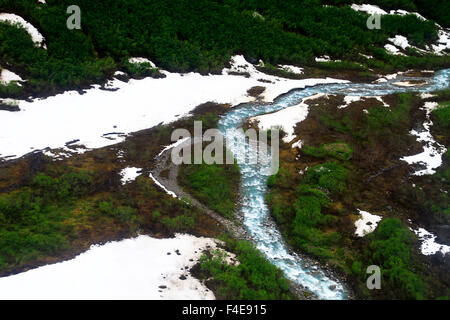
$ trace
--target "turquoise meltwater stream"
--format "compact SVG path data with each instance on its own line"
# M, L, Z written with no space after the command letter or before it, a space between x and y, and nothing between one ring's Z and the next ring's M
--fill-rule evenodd
M287 246L280 232L272 219L268 208L265 202L265 196L267 189L267 180L268 176L264 174L264 166L268 166L268 163L251 164L245 163L245 153L241 147L231 145L231 150L238 161L241 171L241 212L244 218L244 224L249 234L256 246L270 261L284 272L287 278L307 288L321 299L345 299L349 297L347 289L338 279L333 279L329 276L318 266L311 263L294 252ZM364 84L352 83L319 85L302 89L294 90L280 97L270 104L247 103L233 109L223 116L219 122L219 129L229 142L237 137L242 139L243 132L239 129L245 121L251 117L280 110L300 103L305 98L318 93L363 96L381 96L393 93L408 92L428 92L449 87L450 69L438 71L433 78L429 79L427 85L420 87L400 87L393 84L394 82L401 81L399 78L378 84Z

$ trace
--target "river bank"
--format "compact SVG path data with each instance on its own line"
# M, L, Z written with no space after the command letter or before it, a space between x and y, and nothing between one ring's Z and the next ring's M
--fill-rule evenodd
M421 154L422 144L409 134L412 127L421 132L427 132L421 123L427 123L429 109L421 107L432 103L437 106L439 102L429 102L435 100L445 104L445 92L443 97L427 94L415 95L394 94L378 96L375 90L359 93L355 90L349 89L351 93L331 91L302 100L308 113L300 123L291 124L291 119L284 116L290 109L295 110L299 106L293 102L281 111L271 109L268 114L251 118L254 122L244 123L245 128L251 126L266 130L272 127L281 127L285 133L280 144L280 170L277 175L269 178L267 201L271 213L289 244L325 263L331 263L333 268L349 278L349 282L359 297L370 296L369 292L364 292L365 284L363 274L356 279L358 254L352 250L361 251L368 255L374 250L364 238L356 235L359 207L375 214L378 219L398 218L403 221L403 230L413 236L408 228L415 231L424 223L438 234L444 234L440 239L442 245L433 244L435 256L428 258L424 240L410 242L411 255L418 261L421 276L435 278L430 286L444 294L447 282L445 269L446 235L442 230L448 222L442 214L446 207L445 193L446 187L437 181L442 177L445 185L445 164L439 169L435 180L433 175L446 149L441 150L438 143L425 144L425 150L432 145L437 146L433 154L433 163L423 156L423 163L412 165L399 161L404 155ZM442 207L433 213L415 200L415 205L405 205L415 197L405 191L411 183L413 188L445 192L442 198L435 194L428 201ZM377 127L372 126L370 131L364 133L367 114L371 116L372 124L379 120ZM310 206L304 221L300 219L302 206L308 205L307 199ZM314 206L311 197L322 196L319 207ZM436 128L440 140L445 141L446 132ZM387 115L382 122L374 111ZM373 232L378 226L372 223L367 233ZM431 178L421 177L421 172L430 172ZM397 119L393 123L389 122L390 117ZM321 175L325 175L323 179L316 181ZM377 298L387 297L380 293Z

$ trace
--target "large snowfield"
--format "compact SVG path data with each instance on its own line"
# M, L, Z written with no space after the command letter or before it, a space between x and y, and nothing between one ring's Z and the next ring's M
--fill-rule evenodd
M246 92L255 85L267 87L262 97L262 101L271 101L280 95L293 89L325 83L345 82L331 78L317 79L291 80L263 74L241 56L234 56L231 69L224 69L222 75L210 75L204 76L197 73L180 74L161 71L167 76L163 79L146 78L141 80L131 80L127 83L116 79L110 81L107 87L118 89L114 91L102 90L98 84L83 94L74 91L70 91L43 99L36 99L31 102L23 101L17 102L21 111L17 112L0 111L0 158L17 158L36 150L63 148L68 141L80 140L76 143L89 149L102 147L123 141L129 133L153 127L161 123L169 123L188 113L200 104L211 101L233 105L256 100ZM229 71L240 72L248 72L251 77L228 75ZM271 83L258 81L262 79Z
M48 265L12 276L0 278L0 299L56 299L60 300L75 299L149 299L209 300L215 299L214 294L205 286L189 274L189 270L198 260L204 250L217 248L216 240L209 238L200 238L189 235L177 234L175 238L163 239L158 239L147 236L140 236L136 238L113 242L100 246L92 246L89 250L73 259L59 263Z

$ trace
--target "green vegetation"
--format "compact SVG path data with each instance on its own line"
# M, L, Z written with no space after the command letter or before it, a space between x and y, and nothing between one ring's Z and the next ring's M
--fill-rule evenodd
M168 217L163 217L161 221L164 226L171 232L187 232L193 229L195 225L195 217L187 215L181 215L172 218Z
M161 198L160 190L148 179L143 177L138 177L136 181L137 186L137 190L131 189L120 196L120 200L126 205L136 208L139 213L138 221L145 225L149 223L147 215L150 215L149 219L152 225L152 229L157 230L166 230L166 233L171 234L178 232L193 232L202 226L198 211L187 202L177 200L171 197L167 197Z
M374 157L374 153L384 150L399 150L409 143L411 143L410 136L404 133L409 131L411 121L413 114L413 107L418 103L418 99L412 94L406 93L398 94L397 101L395 107L388 108L382 105L371 107L368 111L363 113L359 110L351 110L347 112L342 112L338 114L332 114L325 110L320 109L321 118L321 122L327 129L340 134L343 141L348 141L353 140L350 150L363 149L368 153L360 153L358 157ZM306 154L310 151L307 147ZM345 153L341 155L345 158Z
M294 297L289 291L289 283L284 277L282 271L265 259L262 255L251 243L244 241L238 241L226 239L226 250L235 253L239 264L237 265L230 265L226 262L226 258L222 252L218 250L212 254L204 254L200 260L200 270L198 276L202 279L213 279L207 281L207 285L214 291L216 298L230 300L236 299L251 300L268 300L293 299Z
M411 43L421 48L437 39L437 29L432 21L422 21L415 16L382 16L382 30L368 30L366 26L367 15L352 10L344 4L367 2L375 3L386 9L416 10L445 26L449 26L449 2L434 0L402 0L346 1L292 0L278 1L256 0L108 0L47 0L47 4L39 4L34 0L0 0L0 11L17 13L38 28L46 39L47 50L35 46L27 32L7 23L0 23L0 63L28 80L21 88L16 84L0 85L0 97L28 96L28 92L51 93L64 89L79 88L110 76L118 69L126 71L133 77L161 76L149 63L131 64L127 60L135 55L147 57L166 70L177 71L220 72L233 54L243 54L251 62L265 61L264 71L288 77L298 77L277 68L277 63L316 66L324 70L352 70L368 76L368 70L388 72L396 69L449 67L449 57L421 56L418 52L410 51L411 57L388 55L383 48L387 38L398 34L407 36ZM372 202L383 208L395 201L406 211L418 212L430 219L448 220L449 196L439 190L449 187L450 151L444 155L444 165L432 177L424 177L424 189L382 181L373 186L364 182L369 174L391 165L415 142L406 133L410 130L418 98L410 94L399 94L394 107L374 106L364 113L357 109L334 113L320 107L310 111L319 113L317 129L334 140L308 145L301 152L310 166L303 176L287 164L283 164L278 174L269 178L267 199L273 215L289 244L335 266L361 283L367 264L381 265L387 286L382 297L421 298L434 297L439 290L430 293L430 283L437 282L435 275L428 275L414 253L415 237L398 219L384 218L374 233L362 239L352 239L354 224L350 217L359 203ZM69 252L75 241L90 243L94 241L132 234L138 230L163 234L178 232L193 232L211 225L188 203L162 196L148 177L140 177L129 185L121 186L110 176L70 167L25 176L17 185L0 194L0 274L6 273ZM202 256L201 269L205 279L212 277L219 298L264 299L290 298L288 284L279 270L270 264L249 243L227 241L227 247L236 253L241 265L227 266L220 254ZM182 166L181 182L192 195L220 214L230 217L236 206L239 171L236 165L202 165ZM449 97L446 91L438 95L442 106L431 113L437 140L449 147ZM82 30L68 30L66 8L74 3L82 9ZM215 127L219 115L200 111L204 128ZM152 152L138 147L136 142L133 151L136 159L148 161ZM343 61L315 64L314 57L326 54ZM158 134L167 137L171 127L163 127ZM389 215L403 218L405 213L389 210ZM358 53L371 54L375 59L363 59ZM375 294L360 288L367 297ZM325 2L342 7L324 7Z
M149 62L133 63L131 63L127 61L126 60L123 64L126 71L128 72L130 76L134 78L153 77L162 77L163 75L159 72L158 68L154 68Z
M372 68L387 71L397 68L441 68L448 65L448 57L421 56L417 53L411 57L387 55L383 47L387 38L399 34L407 36L414 45L423 46L437 40L437 30L433 22L421 20L414 15L402 16L382 16L382 30L368 30L366 26L367 15L353 10L348 7L326 7L318 0L288 0L284 1L248 0L200 0L196 1L178 0L111 0L107 2L96 0L49 0L45 5L33 0L0 0L0 11L17 13L38 28L45 38L48 50L36 47L25 31L4 23L0 23L0 65L8 64L25 79L29 80L24 87L34 92L52 91L82 86L99 81L113 74L118 68L130 72L132 76L158 76L157 71L147 66L129 66L128 57L139 56L148 57L160 67L172 71L220 72L234 54L243 54L250 60L255 62L261 59L269 66L284 63L299 65L314 64L314 57L326 54L345 61L338 63L333 62L322 64L324 68L350 69L363 71ZM74 4L79 5L82 13L82 30L70 30L66 29L67 7ZM414 1L419 9L430 13L430 17L439 17L439 21L445 21L445 4L439 2L431 10L420 1ZM359 51L373 55L375 59L367 61L359 56ZM3 89L0 94L7 95Z
M179 171L178 180L180 184L187 192L209 208L228 218L232 218L236 209L240 180L240 172L239 167L235 161L234 164L215 164L207 164L202 160L202 164L194 164L194 155L192 155L191 164L184 164L180 166ZM218 105L214 103L206 103L197 107L194 111L194 118L188 121L187 127L193 126L194 121L201 121L203 131L213 128L217 128L217 124L221 113L225 112L226 107L222 105ZM224 147L223 152L224 160L229 151ZM204 143L203 151L208 143Z
M5 23L0 23L0 64L4 65L8 62L14 70L20 70L19 74L28 81L24 86L38 92L45 90L54 90L58 88L72 88L86 82L99 82L116 69L116 65L112 58L99 58L95 57L94 49L88 38L81 32L70 32L65 26L65 12L62 8L49 10L37 10L35 1L32 8L30 7L29 15L39 15L34 21L43 20L37 27L43 29L48 42L48 50L36 47L26 31ZM0 11L10 11L10 8L20 8L22 4L15 2L6 6L5 1L0 1ZM25 1L30 5L31 1ZM29 17L28 13L25 18Z
M345 182L348 176L348 170L341 165L335 162L326 162L326 163L313 167L307 170L305 177L305 182L314 187L317 186L325 189L332 193L337 192L343 192L345 189Z
M353 151L349 145L345 143L333 143L329 144L325 144L317 148L309 146L303 146L302 151L307 155L319 158L325 158L332 157L339 160L348 160L352 157Z
M67 238L72 234L74 226L65 222L70 216L70 212L73 207L73 199L87 195L94 188L92 174L88 172L72 170L61 174L58 179L44 174L37 175L30 186L18 191L0 195L0 270L11 264L25 264L43 254L53 254L59 250L67 248L69 242Z
M117 233L122 237L134 235L138 229L168 235L178 232L195 232L204 228L205 221L200 218L196 209L181 201L167 197L162 197L161 192L148 177L140 177L133 183L111 190L107 174L97 173L65 166L59 167L50 166L45 170L35 175L23 186L13 191L0 193L0 274L18 270L27 265L45 261L54 257L80 250L80 242L91 244L99 237L105 240L114 239ZM77 242L75 248L73 242Z
M309 144L301 149L299 158L284 150L280 152L280 169L277 175L269 177L267 200L272 215L279 226L286 241L294 248L311 255L332 266L352 280L353 287L360 297L383 299L428 299L446 295L448 288L447 272L444 266L432 266L417 250L417 238L404 222L408 217L416 221L420 218L445 224L448 220L448 195L441 190L448 190L448 170L450 163L450 153L444 154L444 165L440 167L435 175L426 176L414 181L422 187L413 187L410 181L403 182L410 172L398 163L399 155L405 155L416 140L408 134L417 118L425 119L425 111L419 111L423 103L415 94L399 94L385 99L391 106L387 107L365 102L355 103L343 110L336 107L334 100L311 108L309 116L297 129L296 134ZM356 238L354 234L357 208L370 205L383 218L374 232L362 238ZM449 98L445 91L436 94L441 106L432 113L433 134L443 145L448 143L446 104ZM382 290L367 290L366 285L366 268L371 265L379 265L382 272Z
M258 70L267 74L273 75L281 77L293 79L297 79L302 78L302 75L297 74L278 67L278 66L270 64L271 63L268 62L264 63L264 66L258 66L257 68Z
M364 265L377 265L382 269L383 282L384 286L390 286L388 292L397 292L390 298L399 299L423 299L426 291L424 282L418 272L422 267L418 261L413 249L417 241L415 235L400 220L393 218L386 218L381 221L375 232L366 236L369 243L369 250L366 251L364 257L366 260ZM363 280L367 277L366 271L361 269L361 262L355 261L352 266L352 270Z
M450 189L450 91L449 89L433 93L437 96L432 99L439 102L439 106L431 112L430 116L433 123L431 129L433 136L438 142L446 147L447 151L442 157L443 162L434 175L426 176L423 179L421 188L415 188L411 186L404 186L397 191L397 200L412 210L417 210L429 220L441 224L447 224L450 217L450 197L447 192L442 191Z
M350 70L363 71L367 71L367 69L363 64L359 63L343 61L328 61L326 62L319 62L319 67L326 70Z
M123 223L129 223L131 224L135 222L137 217L136 216L137 213L135 208L130 207L121 205L117 206L111 201L100 201L98 204L99 211L103 214L111 217L116 218Z
M92 173L81 171L77 172L72 170L72 172L64 173L56 177L49 176L43 173L40 173L33 179L34 185L40 192L41 196L48 200L52 200L65 201L71 199L78 198L88 194L93 191L94 186L93 185Z
M18 97L22 92L22 88L16 83L12 82L7 85L0 84L0 96L5 97L12 97L10 98Z
M431 116L432 116L433 124L434 125L436 130L448 137L450 136L450 101L448 101L440 103L438 108L432 111Z
M218 213L226 217L231 218L235 210L238 197L238 191L240 179L240 172L237 164L230 165L224 164L223 165L215 164L209 165L204 163L199 165L194 164L182 166L180 172L180 183L186 188L189 193L207 206Z
M267 196L267 201L272 209L272 213L275 219L282 227L283 232L285 236L292 245L307 252L312 253L324 259L332 258L334 248L338 243L342 237L338 232L325 232L320 228L324 227L333 226L337 220L336 216L324 212L323 209L329 208L332 203L329 194L338 194L346 191L346 183L349 173L347 169L337 162L327 162L308 169L295 188L294 193L286 196L279 191L283 188L289 186L292 182L286 170L282 169L274 176L270 177L268 183L270 190Z

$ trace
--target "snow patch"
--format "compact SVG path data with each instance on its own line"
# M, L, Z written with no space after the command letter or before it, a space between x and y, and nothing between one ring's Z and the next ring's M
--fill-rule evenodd
M428 93L421 93L420 95L421 99L425 99L435 97L436 95Z
M251 118L250 121L257 121L260 129L264 130L268 130L274 128L281 128L286 134L286 136L282 138L285 143L289 143L291 141L295 138L294 131L296 124L306 119L308 114L309 106L305 102L308 100L316 99L325 95L326 94L317 94L310 97L303 99L301 103L297 105L291 106L276 112L271 113L258 116Z
M164 186L150 173L149 176L154 182L157 185L162 189L168 194L174 198L177 198L177 196L174 192L169 190Z
M353 10L358 11L365 12L371 15L375 14L384 15L390 14L391 15L408 15L412 14L417 16L420 19L424 21L428 19L423 17L423 16L416 12L407 12L409 11L398 9L400 10L391 10L389 13L379 7L375 5L365 4L360 5L354 4L352 4L351 7Z
M303 175L308 171L309 167L307 166L303 169L299 170L299 175Z
M132 181L133 181L141 174L142 170L141 168L131 167L127 167L123 169L122 169L120 173L122 186L123 185L124 185Z
M183 234L177 234L174 238L166 239L158 239L142 235L135 238L112 242L102 245L94 245L90 249L71 260L59 263L48 265L12 276L0 278L0 299L52 300L85 299L109 299L172 300L176 299L185 300L198 300L215 299L214 294L201 282L190 275L188 271L199 259L203 250L218 248L216 239L199 237ZM185 281L179 278L185 276Z
M389 81L385 78L383 77L381 78L380 78L374 81L376 83L385 83Z
M71 157L74 155L78 154L82 154L90 150L81 145L75 144L77 145L73 145L67 144L64 147L56 149L50 150L52 149L47 148L43 150L43 154L48 157L53 158L53 161L63 160Z
M360 101L362 99L375 99L381 102L385 107L389 107L389 105L385 102L383 101L382 97L378 96L345 96L344 99L344 104L337 107L340 109L348 107L352 102Z
M18 106L19 102L20 101L10 98L6 98L4 99L0 99L0 103L1 103L13 106Z
M396 72L398 73L390 74L385 76L386 79L391 80L397 78L398 76L403 74L405 72Z
M297 140L299 141L294 142L291 147L292 149L296 148L301 149L303 145L303 141L301 140Z
M188 140L190 140L190 137L186 137L186 138L181 139L176 142L172 143L171 145L165 146L161 152L157 155L157 157L161 156L163 153L182 144Z
M388 38L388 41L392 42L395 46L400 47L403 49L405 49L408 47L410 47L410 45L407 38L403 36L399 35L396 35L396 36L392 38Z
M433 52L437 54L443 54L443 50L450 49L450 32L447 30L442 29L438 31L438 36L439 38L436 45L434 44L431 45Z
M407 12L409 11L398 9L400 10L391 10L389 13L389 14L394 15L408 15L412 14L417 16L420 20L426 21L427 19L418 13L416 12Z
M262 95L263 102L270 102L282 94L294 89L318 84L337 83L348 83L348 81L329 78L293 80L267 75L256 70L255 66L247 62L243 56L234 56L231 69L224 69L221 75L210 75L204 76L197 73L180 74L161 71L167 76L162 79L147 78L140 80L132 79L126 83L114 78L109 85L119 90L113 91L101 90L99 84L81 94L76 91L70 91L51 97L18 102L21 112L9 112L0 118L0 157L18 158L34 150L54 149L64 146L65 142L75 140L89 149L99 148L121 142L132 132L150 128L159 124L172 122L180 116L186 115L197 106L206 102L228 103L235 106L241 103L255 101L256 98L247 95L248 89L260 85L262 80L266 89ZM248 71L249 77L232 75L228 73L235 70Z
M342 105L338 106L339 109L344 108L348 107L347 106L353 102L359 101L362 98L359 96L345 96L344 99L344 105Z
M152 68L156 68L156 66L153 62L146 58L140 57L133 57L128 60L129 62L130 63L135 64L148 63L150 64Z
M332 60L329 56L325 55L321 57L316 57L315 60L317 62L340 62L343 61L338 59L336 60Z
M391 44L386 44L384 47L388 53L395 55L400 55L407 56L401 52L400 51L397 47Z
M370 212L363 211L358 209L358 211L361 216L361 218L356 221L355 224L356 229L355 234L359 237L363 237L368 234L373 232L376 228L379 222L381 221L382 217L375 215L368 213Z
M284 70L288 72L290 72L296 74L302 74L304 73L303 68L290 65L281 65L280 67Z
M384 15L388 13L376 5L367 4L363 4L359 5L355 4L352 4L351 7L353 10L358 11L365 12L371 15L377 14Z
M369 59L369 60L374 58L374 57L370 55L366 55L361 53L359 53L359 55L367 59Z
M7 85L13 82L23 81L23 79L18 75L6 69L1 69L0 78L0 84Z
M450 252L450 246L436 243L435 240L436 240L436 236L430 232L429 232L423 228L419 228L416 230L411 229L418 237L421 242L421 250L422 254L427 255L432 255L440 251L444 255Z
M410 134L417 136L417 141L425 143L423 152L412 156L403 157L400 159L410 164L421 164L425 166L426 169L418 170L412 174L418 176L426 175L430 175L435 173L435 169L442 165L442 156L447 150L444 146L435 141L431 134L430 129L433 123L430 118L431 111L438 107L438 103L434 102L425 102L424 106L420 109L426 110L426 120L423 125L425 130L420 132L414 129L410 131Z
M325 55L321 57L316 57L315 60L317 62L327 62L331 61L331 58L329 56Z

